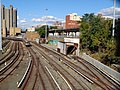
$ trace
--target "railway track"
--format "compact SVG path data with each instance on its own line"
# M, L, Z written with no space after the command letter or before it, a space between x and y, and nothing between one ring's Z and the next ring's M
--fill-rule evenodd
M49 63L55 70L55 71L59 72L67 81L68 83L69 81L69 83L72 88L72 90L78 90L79 89L84 90L88 89L86 90L90 90L90 89L86 84L86 86L81 83L69 73L67 72L69 71L67 71L61 66L56 62L49 56L48 57L47 53L43 52L45 51L40 49L41 48L36 47L35 46L33 50L35 50L35 47L37 51L35 52L39 52L42 56L46 58L46 61L47 59ZM58 60L58 59L57 58L57 60ZM67 76L67 77L66 78L66 76Z
M25 86L24 90L28 89L30 85L31 85L32 89L33 90L35 90L35 88L42 88L39 90L56 90L56 88L53 83L51 79L51 77L50 79L48 74L46 74L45 68L43 68L41 63L40 63L38 59L39 59L38 56L37 57L35 53L30 47L29 50L30 51L33 62L33 67L35 74L34 72L35 75L32 74L32 73L30 74L36 77L33 77L31 76L28 81L26 85ZM32 84L29 82L34 78L34 82L33 80L34 83ZM40 86L38 83L39 81L41 84ZM33 72L33 70L31 71Z
M5 47L10 41L9 40L5 40L2 44L2 47Z
M5 60L5 61L9 60L10 62L5 65L5 66L0 69L0 82L5 79L8 75L10 75L11 72L15 69L22 59L23 55L23 52L21 48L21 45L18 41L15 45L14 49L13 47L14 52L13 50L14 54L12 55L11 55L6 59Z
M27 81L28 80L24 79L28 77L29 72L28 74L27 72L25 76L25 70L27 68L28 64L30 58L28 58L29 54L29 52L26 48L23 42L19 41L12 41L11 48L9 48L10 52L9 54L8 53L9 58L6 58L7 56L4 58L3 58L7 64L6 63L5 67L3 65L3 68L5 68L3 71L1 69L0 76L0 90L24 90L22 89L23 87L23 83L24 85ZM10 55L13 51L15 53L12 55ZM32 60L30 65L31 66L32 64ZM24 76L25 78L21 77ZM5 55L7 55L6 52ZM26 75L27 77L25 77ZM28 88L27 90L29 90Z
M65 65L66 64L68 66L73 68L74 66L74 69L78 71L79 72L83 72L81 73L92 81L98 86L102 89L105 90L103 89L110 90L119 90L120 88L119 84L114 82L115 81L110 80L110 78L109 78L103 74L99 73L101 72L97 70L88 64L85 65L79 62L81 61L80 59L78 63L80 63L77 65L76 65L72 62L69 61L59 54L55 54L55 51L54 53L43 47L40 47L45 49L46 49L46 50L50 56L51 54L56 58L58 59L56 60L60 60L57 58L62 58L60 59L65 61L63 61ZM81 65L80 64L82 64L84 66L85 70L81 67L80 68ZM90 69L91 68L93 69Z
M9 51L5 53L1 59L0 58L0 63L1 67L3 63L4 65L5 61L7 64L7 60L8 62L13 55L14 57L15 51L16 53L15 49L16 47L14 42L11 42L9 47Z
M76 57L76 59L79 63L85 65L83 66L87 68L85 69L87 69L94 74L95 78L98 80L99 80L104 83L104 85L108 86L109 87L109 86L114 87L110 89L118 89L119 90L120 88L120 83L113 80L109 77L107 76L99 70L94 66L89 63L84 61L82 58L78 57ZM101 80L105 79L104 82ZM98 77L99 76L101 77ZM106 83L107 83L107 84L106 85ZM108 85L108 84L109 84L110 85ZM115 87L117 88L114 88Z
M95 67L89 63L85 61L79 57L72 57L72 60L71 58L64 55L56 52L57 51L51 51L51 50L47 48L42 46L35 43L32 43L32 46L28 47L24 50L23 49L23 43L20 41L16 41L14 42L10 42L8 45L9 52L12 52L9 54L5 54L5 55L0 61L0 65L2 65L4 66L0 68L0 83L5 80L5 78L11 74L16 68L20 64L21 60L27 55L28 56L30 56L26 58L29 60L29 64L27 66L26 70L24 71L24 75L20 78L18 82L15 90L17 89L18 90L118 90L120 89L120 85L116 82L112 80L103 73L100 71ZM4 65L6 61L7 63L8 64Z

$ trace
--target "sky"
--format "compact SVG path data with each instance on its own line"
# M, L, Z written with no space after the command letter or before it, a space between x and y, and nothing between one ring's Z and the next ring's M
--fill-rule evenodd
M17 9L18 28L19 27L25 29L29 27L35 26L40 24L44 24L46 23L48 24L52 24L56 21L65 22L65 16L71 13L77 13L77 15L82 17L84 14L88 13L92 13L96 14L101 13L105 16L108 17L112 17L113 7L113 0L2 0L2 4L5 5L6 8L9 8L10 5L14 5L12 6ZM116 7L116 17L120 17L120 0L117 0Z

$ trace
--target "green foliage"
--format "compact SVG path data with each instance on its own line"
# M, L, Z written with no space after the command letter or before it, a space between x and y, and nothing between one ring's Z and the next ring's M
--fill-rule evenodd
M80 32L83 34L80 35L81 41L81 48L86 50L90 50L88 51L92 53L90 54L96 54L97 56L99 55L102 62L107 64L109 62L106 60L109 60L109 57L113 57L115 54L116 46L115 39L112 39L111 35L112 21L113 20L106 20L100 16L99 15L97 16L92 13L90 14L85 14L82 19L80 28Z
M116 48L117 46L116 56L120 56L120 18L117 20L116 20L115 33L115 37L117 44L117 45Z
M35 31L37 31L42 38L45 38L45 35L46 25L43 26L39 28L36 28ZM48 30L48 25L47 27L47 32Z
M57 29L57 26L50 26L50 29Z
M45 31L47 27L47 36L48 34L48 30L51 29L57 29L57 26L52 26L48 27L48 24L46 28L46 25L43 26L39 28L36 28L35 31L37 31L42 38L45 38Z

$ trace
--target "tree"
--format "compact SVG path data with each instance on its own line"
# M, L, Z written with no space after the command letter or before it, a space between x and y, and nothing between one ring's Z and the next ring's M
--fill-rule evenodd
M99 53L100 58L101 58L104 63L107 63L103 61L105 61L105 59L107 59L115 54L115 47L114 43L111 43L115 41L111 38L112 20L107 20L103 18L99 15L97 16L92 13L90 14L85 14L82 19L80 28L80 32L82 33L80 37L81 39L81 48L87 50L91 52L91 54Z
M57 26L50 26L50 29L57 29Z
M35 31L37 31L39 34L41 38L45 38L45 35L46 25L43 26L39 28L36 28ZM48 36L48 31L49 29L47 24L47 26L47 34Z
M116 54L118 56L120 56L120 18L117 20L116 20L115 33L115 37L117 45L115 46L117 47Z

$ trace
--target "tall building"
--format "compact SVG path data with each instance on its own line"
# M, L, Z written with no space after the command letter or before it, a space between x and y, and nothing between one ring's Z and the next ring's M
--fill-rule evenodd
M5 19L5 6L3 4L1 7L1 18L4 19Z
M10 5L10 27L13 27L13 7L14 6Z
M13 9L13 27L17 27L17 9Z
M6 37L7 35L6 24L6 20L4 19L3 18L2 25L2 33L3 35L1 36Z
M7 31L11 30L10 29L10 10L7 8L5 8L5 14L6 26ZM2 21L3 21L3 20L2 19Z
M2 22L5 18L5 6L3 4L1 7L1 30L2 28Z
M8 31L9 33L10 32L10 28L14 28L12 27L17 28L17 9L13 8L13 7L11 4L9 8L5 8L5 7L3 4L1 7L1 19L2 31L5 37L6 36ZM4 34L6 33L6 35ZM7 31L7 32L6 32L6 31Z
M80 23L78 22L81 21L81 19L79 15L78 17L76 13L73 13L68 15L67 14L66 19L65 28L68 29L75 28L79 28Z

